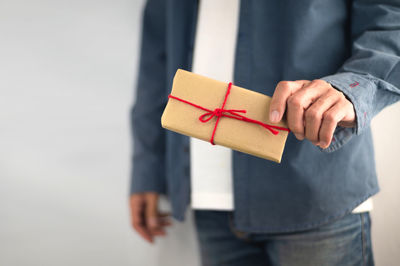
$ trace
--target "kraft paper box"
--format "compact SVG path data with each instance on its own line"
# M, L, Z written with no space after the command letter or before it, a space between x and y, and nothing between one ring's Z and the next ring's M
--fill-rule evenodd
M234 116L238 114L250 119L255 120L270 125L285 128L281 129L272 128L276 135L274 135L270 130L259 124L249 122L235 119L228 117L220 116L215 132L213 140L214 144L224 146L242 152L280 163L286 140L289 133L285 121L273 124L268 120L270 97L260 93L232 85L223 110L245 110L245 113L241 112L234 113L224 112L225 115ZM192 103L211 111L222 107L227 91L228 83L219 81L186 71L178 69L174 77L172 90L170 95L188 102L181 101L174 98L169 98L161 119L162 127L182 134L200 139L209 142L211 138L217 119L217 115L215 115L208 121L204 123L198 119L204 114L203 121L211 116L208 111L203 110L188 103Z

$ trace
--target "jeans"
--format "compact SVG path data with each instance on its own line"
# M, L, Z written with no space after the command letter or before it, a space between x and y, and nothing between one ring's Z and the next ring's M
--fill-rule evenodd
M234 228L232 222L233 214L229 211L194 210L194 217L197 234L199 240L202 264L204 266L228 265L233 266L257 266L261 265L288 266L321 266L374 265L371 243L371 220L368 212L349 214L333 222L311 230L289 233L249 233L241 232Z

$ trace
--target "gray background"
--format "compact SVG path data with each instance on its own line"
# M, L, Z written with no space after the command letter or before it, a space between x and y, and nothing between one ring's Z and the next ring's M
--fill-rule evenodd
M130 228L127 199L130 147L128 111L133 101L139 38L140 16L143 1L127 0L63 0L0 0L0 266L31 265L85 265L198 265L198 253L191 218L184 224L176 222L168 231L168 237L151 246L140 239ZM377 265L384 266L396 265L400 259L399 198L398 194L400 165L398 159L400 125L397 120L400 115L400 104L384 110L373 122L378 172L382 191L374 198L375 206L373 213L373 240Z

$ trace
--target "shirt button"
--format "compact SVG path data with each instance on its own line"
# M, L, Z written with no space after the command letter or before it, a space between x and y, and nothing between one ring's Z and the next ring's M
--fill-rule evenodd
M189 152L189 146L184 146L183 149L184 152L187 153Z

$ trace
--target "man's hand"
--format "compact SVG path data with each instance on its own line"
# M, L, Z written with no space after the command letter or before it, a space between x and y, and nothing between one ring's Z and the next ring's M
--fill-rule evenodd
M152 244L155 236L163 236L166 234L165 227L171 224L168 213L163 213L159 212L158 207L158 201L159 197L158 193L150 192L146 192L144 193L134 194L130 196L131 219L133 228L146 240Z
M270 121L274 123L279 122L282 118L286 110L287 121L289 129L292 131L298 140L302 140L306 138L314 144L326 149L331 143L334 131L337 125L345 127L355 127L355 113L353 105L344 95L341 91L337 90L324 80L316 80L311 81L306 80L288 81L283 81L279 82L275 90L270 106Z

